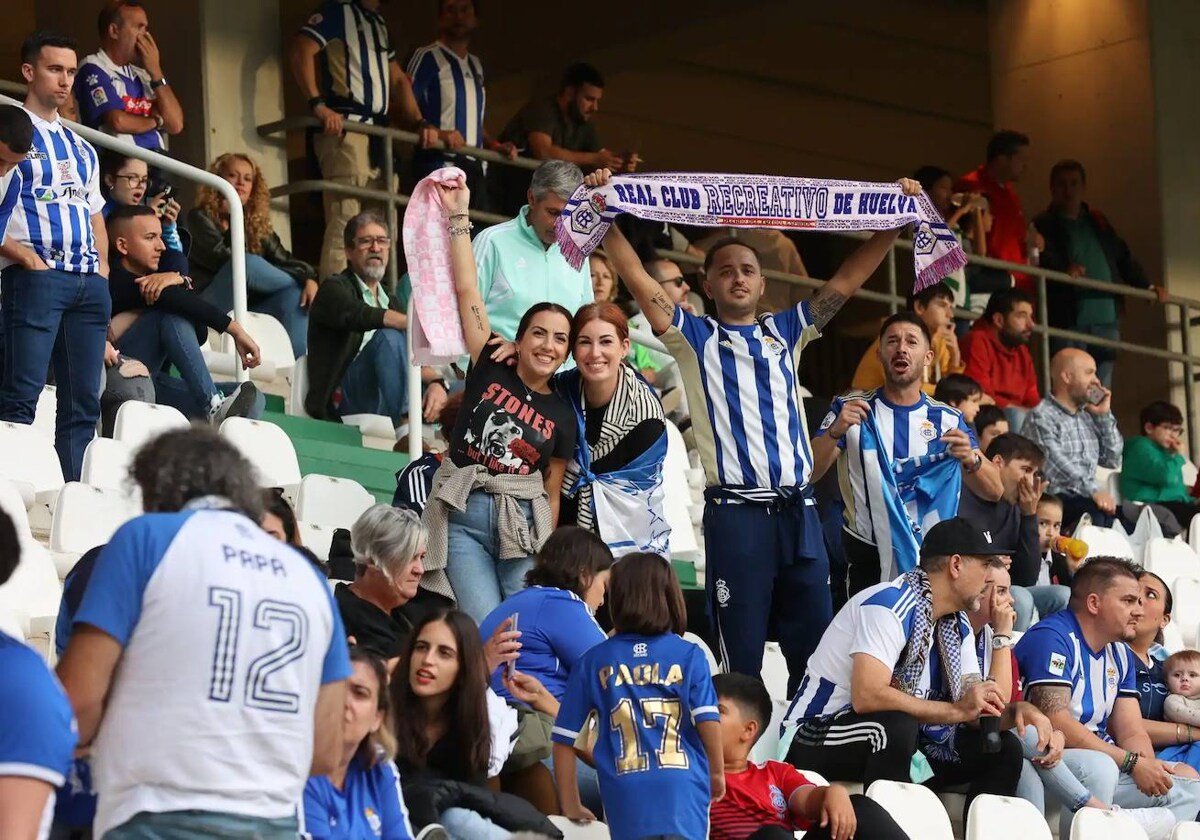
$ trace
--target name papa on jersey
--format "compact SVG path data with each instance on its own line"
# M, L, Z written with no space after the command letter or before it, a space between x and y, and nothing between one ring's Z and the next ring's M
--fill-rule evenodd
M226 563L239 561L243 568L252 569L256 571L268 571L273 575L287 577L287 571L282 561L275 557L268 557L226 544L222 544L222 550Z

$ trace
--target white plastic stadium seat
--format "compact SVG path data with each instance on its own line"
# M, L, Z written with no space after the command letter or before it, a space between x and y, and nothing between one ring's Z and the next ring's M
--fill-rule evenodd
M250 379L258 383L275 384L283 382L291 375L296 361L287 332L281 323L271 315L250 311L240 323L259 347L261 364L250 370ZM238 364L235 343L227 333L220 337L220 348L218 352L205 352L204 357L207 368L215 375L231 377L235 376ZM231 311L227 314L233 319L235 313Z
M151 404L135 400L130 400L122 403L118 410L114 427L114 439L124 442L131 450L135 450L148 440L163 432L178 428L185 428L190 425L188 419L179 411L171 406Z
M40 393L35 411L33 427L53 442L55 436L57 405L57 386L45 385Z
M1162 629L1163 642L1163 646L1169 654L1177 652L1186 648L1182 631L1177 621L1173 620Z
M291 416L305 417L309 416L304 406L304 400L307 394L309 386L307 367L307 354L296 359L291 378L290 394L287 407L287 414Z
M1088 524L1080 526L1074 534L1075 538L1084 541L1089 546L1088 557L1105 556L1121 557L1130 560L1134 560L1134 551L1128 539L1123 533L1119 533L1110 528L1104 528Z
M1190 490L1195 484L1200 473L1198 470L1197 465L1185 457L1185 461L1181 469L1184 486Z
M45 638L38 639L39 646L44 643L48 654L50 638L61 600L61 587L54 563L45 548L33 539L21 494L10 481L0 480L0 508L14 521L21 546L21 557L16 569L8 582L0 586L0 614L19 617L23 627L31 627L25 638L31 640L30 632L43 633Z
M132 460L133 450L126 442L115 439L96 437L89 444L84 454L81 478L82 482L93 487L115 490L125 493L131 492L128 470Z
M1135 840L1148 840L1146 833L1134 820L1118 811L1108 811L1092 808L1081 808L1075 815L1071 825L1070 840Z
M562 833L564 840L607 840L611 836L606 825L602 822L576 823L565 817L552 814L549 819Z
M52 441L38 431L34 427L6 422L0 422L0 476L25 485L42 501L53 497L65 483L60 463Z
M1178 823L1173 830L1169 840L1200 840L1200 823L1192 821Z
M322 475L312 474L304 477L300 484L296 506L296 517L306 522L334 527L349 528L365 510L375 504L375 498L359 484L351 479L338 478Z
M333 535L335 529L312 523L301 522L297 521L297 528L301 544L312 552L323 562L328 562Z
M922 785L876 780L867 791L867 796L880 804L910 837L925 840L955 840L950 819L945 809L935 793Z
M50 548L52 552L81 555L92 548L107 543L117 528L141 512L126 496L118 490L97 488L78 482L70 482L64 486L55 509L50 538ZM60 576L65 578L65 570L59 568Z
M1190 524L1189 529L1188 541L1194 550L1200 553L1200 517L1193 517Z
M1018 836L1023 840L1051 840L1052 835L1047 821L1032 803L1018 798L983 794L976 797L970 808L965 840L1006 840Z
M1180 539L1159 538L1148 541L1144 557L1145 567L1171 585L1176 578L1183 577L1200 576L1200 559L1188 544Z
M257 471L259 484L264 487L277 486L286 487L300 484L301 478L297 455L290 440L281 428L273 424L240 417L230 417L221 424L219 434L234 444Z
M711 674L720 673L718 661L712 651L701 637L691 632L686 632L683 636L684 639L695 644L700 648L709 664Z
M765 644L762 666L760 676L773 701L788 700L787 684L788 680L788 669L786 660L778 643L769 641Z
M1172 593L1174 606L1171 625L1177 625L1180 631L1184 648L1195 648L1197 644L1197 629L1200 624L1200 567L1193 574L1177 577L1168 583Z
M687 472L690 468L686 446L681 433L672 422L666 422L668 449L663 468L664 499L663 514L672 530L669 547L673 558L699 554L700 548L697 542L690 513L688 509L691 496L687 480Z

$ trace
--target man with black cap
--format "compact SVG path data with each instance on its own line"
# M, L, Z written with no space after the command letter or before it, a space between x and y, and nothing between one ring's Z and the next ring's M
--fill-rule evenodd
M969 784L964 815L977 794L1014 795L1021 769L1023 749L1009 728L1033 725L1039 733L1039 749L1045 750L1053 730L1047 718L1027 703L1004 704L993 682L982 680L975 652L975 640L967 613L979 609L989 568L1013 550L993 543L991 534L956 516L930 528L922 545L919 566L891 582L880 583L858 592L836 615L808 663L807 671L783 723L792 740L787 761L833 779L859 781L868 786L877 779L927 781L934 789Z

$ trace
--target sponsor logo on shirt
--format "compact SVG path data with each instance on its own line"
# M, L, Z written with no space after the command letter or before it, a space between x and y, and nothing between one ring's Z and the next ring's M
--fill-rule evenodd
M648 645L645 643L636 643L633 648L633 656L636 658L644 658L648 656Z
M26 155L26 160L38 161L49 159L47 153L32 148Z
M833 412L829 412L825 417L822 422L820 426L820 430L825 430L829 428L835 420L837 418Z
M718 604L723 607L727 605L731 597L729 587L724 579L718 579L715 584L715 588Z
M381 835L382 821L378 814L372 808L368 807L364 809L364 815L373 833L378 836Z
M1117 668L1113 665L1110 665L1106 670L1106 676L1108 684L1111 688L1117 684L1118 674Z
M127 113L134 114L140 116L150 116L152 109L152 101L144 97L135 97L126 95L122 97L124 109Z
M1066 659L1064 655L1057 653L1051 653L1049 661L1048 670L1051 674L1061 676L1065 673Z

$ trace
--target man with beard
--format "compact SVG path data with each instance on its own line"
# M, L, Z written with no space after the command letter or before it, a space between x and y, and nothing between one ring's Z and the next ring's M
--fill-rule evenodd
M1026 702L1006 704L995 682L981 680L974 636L968 614L980 609L990 568L999 565L1010 550L964 519L951 518L932 527L921 550L920 565L898 579L873 585L851 598L833 620L810 659L804 679L791 702L783 726L791 738L787 762L833 779L862 782L865 788L878 779L908 782L915 752L921 751L933 773L928 785L938 790L968 783L964 816L978 793L1013 796L1022 767L1021 746L1010 726L1024 733L1027 724L1037 729L1039 750L1048 750L1052 730L1048 719ZM988 753L978 721L983 717L1000 718L999 747Z
M932 359L931 338L927 327L918 315L905 311L888 317L880 331L879 355L885 378L883 388L849 392L836 398L813 440L813 482L817 481L837 461L844 506L844 548L848 564L849 595L912 569L917 557L904 553L913 536L919 546L923 532L941 520L955 515L962 482L978 497L994 502L1003 496L1003 484L995 465L982 456L969 425L956 409L932 399L922 391L923 372ZM950 459L958 462L958 470L949 471Z
M1119 470L1122 461L1123 441L1111 408L1111 392L1100 384L1095 360L1087 352L1069 347L1056 354L1051 363L1051 395L1030 411L1020 431L1022 435L1039 445L1046 454L1044 469L1050 492L1059 497L1063 505L1063 531L1069 533L1084 513L1090 514L1094 524L1104 527L1111 526L1116 510L1116 500L1096 482L1097 466Z
M305 410L314 418L336 420L347 415L370 413L388 416L399 433L407 415L407 378L410 369L406 338L407 318L393 289L390 295L381 282L385 276L391 240L385 221L376 213L366 211L351 218L343 234L347 268L323 281L309 311L308 356L309 390L305 398ZM435 417L447 400L447 385L430 369L424 369L422 378L428 381L423 407L426 418Z
M1163 807L1169 809L1177 820L1189 821L1197 817L1196 781L1190 768L1157 759L1142 720L1133 657L1126 643L1133 640L1142 611L1139 580L1132 564L1120 558L1100 557L1089 559L1073 577L1069 607L1042 620L1024 634L1014 649L1027 696L1064 735L1067 749L1062 760L1096 798L1107 804L1134 809ZM1089 753L1106 756L1110 761L1095 761Z
M1005 413L1012 430L1018 430L1026 414L1040 399L1035 371L1028 345L1032 335L1033 305L1027 294L1015 288L1002 290L992 295L984 312L962 341L962 354L965 361L965 374L975 380Z

